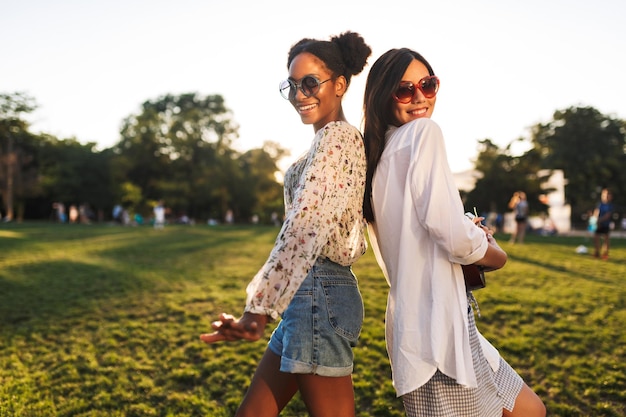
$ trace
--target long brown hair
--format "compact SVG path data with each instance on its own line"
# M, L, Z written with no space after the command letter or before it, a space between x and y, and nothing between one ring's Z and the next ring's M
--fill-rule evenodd
M365 218L368 222L374 222L374 215L371 203L372 182L375 171L383 152L385 145L385 134L389 126L395 122L392 111L393 101L393 95L409 65L413 60L417 60L424 64L428 70L430 75L435 75L433 69L423 56L412 50L405 48L392 49L380 56L372 66L368 75L364 95L364 130L363 134L367 161L367 169L363 210Z

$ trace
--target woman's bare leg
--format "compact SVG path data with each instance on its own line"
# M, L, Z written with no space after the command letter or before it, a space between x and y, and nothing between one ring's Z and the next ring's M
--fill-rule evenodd
M250 385L238 410L236 416L239 417L276 417L291 399L298 390L296 375L282 372L280 370L280 357L267 348L256 370Z
M301 397L306 405L311 417L334 417L338 416L347 417L355 417L355 410L354 391L351 375L340 377L329 377L309 374L305 375L297 375L297 379L300 390Z

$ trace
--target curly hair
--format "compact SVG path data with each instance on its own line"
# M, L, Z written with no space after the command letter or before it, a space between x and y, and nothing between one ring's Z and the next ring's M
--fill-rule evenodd
M302 39L292 46L288 54L287 69L295 57L300 54L306 52L311 53L321 60L332 73L336 76L344 76L348 86L352 76L360 73L364 68L371 53L371 48L366 44L364 40L358 33L348 31L339 35L331 37L331 41L326 41L307 38Z

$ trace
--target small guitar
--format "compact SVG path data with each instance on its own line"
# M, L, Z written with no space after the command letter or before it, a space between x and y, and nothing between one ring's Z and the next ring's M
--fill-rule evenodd
M461 265L463 270L465 280L466 290L470 291L472 290L476 290L486 287L486 282L484 272L484 268L481 266L475 265ZM478 215L467 211L464 215L473 221ZM477 226L481 226L478 222Z
M465 280L466 290L471 291L480 289L485 287L486 285L484 269L483 267L471 264L473 265L461 265L463 270Z

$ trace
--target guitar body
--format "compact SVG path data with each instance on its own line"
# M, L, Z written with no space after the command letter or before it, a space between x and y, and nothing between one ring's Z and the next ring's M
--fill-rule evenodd
M486 287L486 282L484 273L484 269L480 266L475 265L461 265L463 270L465 281L467 291L477 290Z

